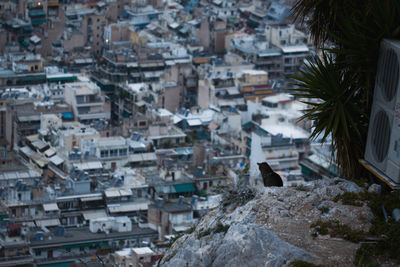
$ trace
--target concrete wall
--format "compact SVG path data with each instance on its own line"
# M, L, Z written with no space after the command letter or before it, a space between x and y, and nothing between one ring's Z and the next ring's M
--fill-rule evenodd
M198 103L199 107L203 109L207 109L209 105L210 101L210 91L208 83L206 80L199 80L198 85Z
M63 46L65 52L70 52L76 48L81 48L85 46L86 39L84 34L80 33L75 33L73 34L72 34L70 39L64 40Z
M184 213L174 214L169 214L169 219L172 224L176 225L188 223L192 222L193 218L193 212L188 212Z
M167 87L165 89L164 94L160 97L163 98L159 104L161 107L166 109L173 113L175 113L180 106L181 108L183 101L183 87L178 85L177 86Z
M202 22L196 36L197 38L197 39L204 48L206 50L208 50L210 46L210 26L208 21L206 20Z

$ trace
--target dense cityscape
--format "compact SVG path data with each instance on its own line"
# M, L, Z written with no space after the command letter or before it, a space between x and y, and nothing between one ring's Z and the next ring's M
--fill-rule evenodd
M285 187L307 188L309 181L338 177L338 166L331 160L332 150L330 140L309 139L313 129L312 120L298 120L308 107L307 100L292 95L293 81L289 75L298 74L311 57L321 55L315 47L308 28L297 20L291 12L295 0L102 0L0 0L0 266L152 266L158 263L176 238L196 226L204 215L220 205L224 193L243 184L253 188L264 186L258 163L266 161L281 178Z

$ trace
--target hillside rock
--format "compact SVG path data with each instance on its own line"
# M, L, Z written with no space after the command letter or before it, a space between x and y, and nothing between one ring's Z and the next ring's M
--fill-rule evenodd
M177 254L168 261L163 266L192 266L229 266L233 267L250 266L281 266L293 260L298 259L307 260L311 258L310 254L303 250L283 241L276 235L270 231L260 227L255 224L246 225L240 224L231 225L226 234L218 233L198 239L188 238L177 251Z
M337 266L352 266L355 252L359 245L339 238L332 238L328 236L313 236L309 225L319 220L327 221L336 220L349 226L353 229L366 231L371 227L372 213L366 205L361 207L344 205L332 199L337 195L346 192L361 192L362 188L351 182L339 178L328 180L329 179L315 181L306 186L296 188L286 187L278 187L258 188L255 198L242 206L238 206L234 203L225 208L214 209L200 221L193 233L185 235L176 241L166 254L162 261L160 266L284 266L295 259L305 260L320 264L327 264ZM229 226L228 232L220 231L216 232L217 225Z

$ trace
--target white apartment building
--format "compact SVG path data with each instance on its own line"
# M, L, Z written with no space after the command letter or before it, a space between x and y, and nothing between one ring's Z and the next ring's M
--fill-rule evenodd
M95 84L91 82L78 82L76 83L69 83L65 85L65 90L64 94L66 102L72 106L74 114L77 119L82 122L89 122L93 120L103 119L108 120L110 119L110 108L109 103L106 103L104 97L101 93L100 88Z

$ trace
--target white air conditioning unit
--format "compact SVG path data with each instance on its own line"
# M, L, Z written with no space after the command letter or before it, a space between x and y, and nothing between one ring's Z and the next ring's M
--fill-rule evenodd
M368 133L365 155L365 160L385 175L395 183L400 183L400 79L400 41L389 40L385 39L381 44L375 84L374 95Z

